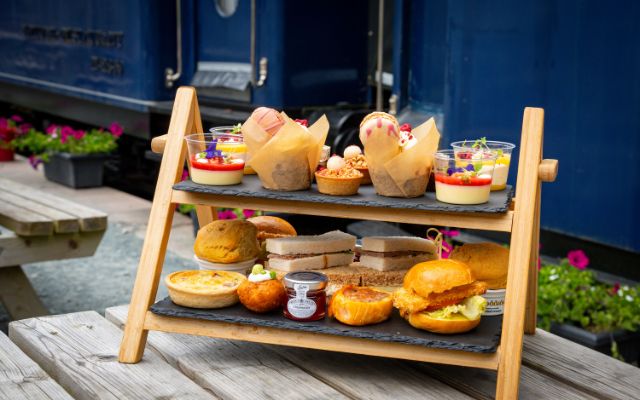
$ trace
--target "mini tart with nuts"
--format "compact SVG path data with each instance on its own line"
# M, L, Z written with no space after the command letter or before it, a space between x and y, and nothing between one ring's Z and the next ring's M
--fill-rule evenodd
M238 297L237 290L241 283L246 281L246 277L242 274L236 272L224 271L202 270L175 271L164 279L171 299L174 303L185 307L198 308L221 308L230 306L238 302Z
M369 172L366 160L364 154L360 154L350 158L345 159L346 165L350 167L355 169L362 173L363 177L361 184L363 185L367 185L372 183Z
M363 178L363 174L356 169L349 167L341 157L337 156L332 156L327 163L327 168L315 173L316 180L319 192L324 194L340 196L346 196L356 194Z

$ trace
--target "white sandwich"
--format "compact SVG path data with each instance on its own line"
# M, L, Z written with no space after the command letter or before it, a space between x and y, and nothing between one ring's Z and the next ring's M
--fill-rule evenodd
M300 236L266 239L266 249L268 253L268 268L287 272L322 269L331 267L349 265L353 260L353 252L357 237L337 230L320 235L308 236Z
M362 238L362 248L360 252L360 265L380 271L390 271L408 269L418 263L426 261L433 260L438 258L437 251L435 244L430 240L417 237L403 236L374 236Z

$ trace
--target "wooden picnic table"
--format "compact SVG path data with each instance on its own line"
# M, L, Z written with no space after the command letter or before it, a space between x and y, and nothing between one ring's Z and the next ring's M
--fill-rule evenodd
M94 311L36 318L12 322L9 327L9 340L0 333L0 399L246 399L486 399L494 397L496 372L482 369L415 362L227 340L152 331L149 335L145 358L138 364L121 364L117 360L122 333L121 329L126 319L127 305L107 309L105 319ZM520 399L638 399L640 392L640 369L624 363L539 329L536 334L525 336L521 374Z
M107 215L102 212L4 178L0 178L0 300L9 314L14 319L18 319L47 314L47 310L42 304L21 268L22 264L53 260L86 257L94 254L107 227Z

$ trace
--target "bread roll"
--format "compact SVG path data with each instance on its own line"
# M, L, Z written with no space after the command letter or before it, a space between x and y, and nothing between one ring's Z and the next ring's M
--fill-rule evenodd
M456 287L470 284L476 280L469 267L461 262L449 259L439 259L418 264L411 268L404 278L403 287L406 289L410 289L420 296L427 297L432 293L441 293Z
M198 232L194 246L194 251L197 257L210 262L230 264L258 258L260 250L257 238L257 229L255 225L249 222L240 220L217 220L201 228Z
M494 243L472 243L455 248L449 258L467 264L472 271L476 279L482 281L486 282L489 289L502 289L506 287L509 257L509 249Z
M408 314L405 317L409 324L416 328L436 333L445 334L463 333L471 330L478 326L481 320L480 316L472 320L462 317L444 318L446 319L434 318L425 313L420 312L416 313Z

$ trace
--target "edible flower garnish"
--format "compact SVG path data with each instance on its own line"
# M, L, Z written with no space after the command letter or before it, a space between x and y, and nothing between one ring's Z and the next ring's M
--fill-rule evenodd
M232 131L231 129L230 134L240 134L241 132L241 125L239 122L238 124L233 126Z
M217 140L213 140L209 145L205 151L207 160L208 159L210 159L223 156L222 151L216 149L217 144Z

